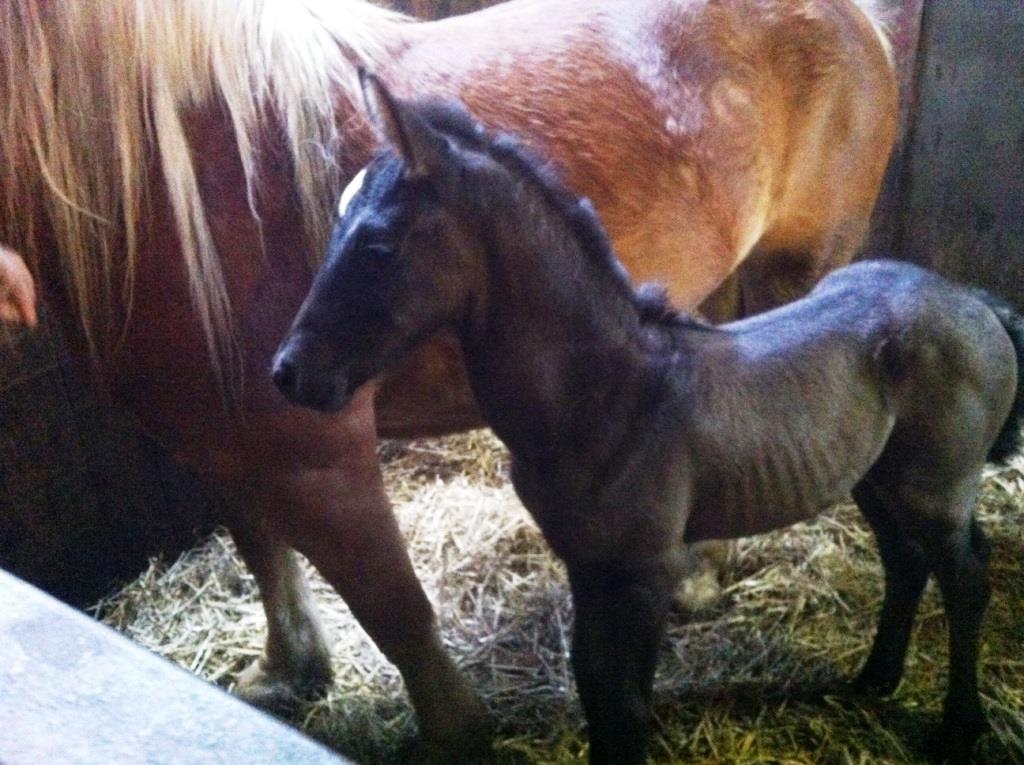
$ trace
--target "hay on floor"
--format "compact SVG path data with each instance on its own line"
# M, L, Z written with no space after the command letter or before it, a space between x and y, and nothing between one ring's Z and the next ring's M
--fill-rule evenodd
M741 542L722 605L690 622L674 621L664 642L656 686L657 731L650 750L655 763L923 763L924 738L938 720L946 675L945 622L938 596L931 585L920 610L904 682L892 700L851 700L840 689L865 657L874 629L883 580L873 541L853 506L844 506L806 525ZM388 487L420 577L437 610L447 648L486 701L497 724L496 757L502 763L584 763L586 746L568 659L571 612L565 576L507 483L507 454L492 436L483 431L444 439L382 445ZM265 624L253 582L225 534L220 534L172 564L156 561L142 577L97 607L101 618L134 639L213 682L229 687L236 674L261 653ZM980 742L980 763L1024 762L1024 460L988 477L979 514L991 540L993 596L983 637L981 687L993 730ZM337 680L327 699L302 708L292 722L362 763L398 763L415 726L396 671L367 639L335 593L314 574L314 586L333 645Z

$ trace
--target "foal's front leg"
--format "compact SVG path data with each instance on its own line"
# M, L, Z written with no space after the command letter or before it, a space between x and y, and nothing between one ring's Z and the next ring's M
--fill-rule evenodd
M590 743L590 762L620 765L642 764L645 760L653 681L659 644L678 575L673 567L652 566L629 568L618 565L569 567L575 610L575 618L572 660L579 693L588 723Z

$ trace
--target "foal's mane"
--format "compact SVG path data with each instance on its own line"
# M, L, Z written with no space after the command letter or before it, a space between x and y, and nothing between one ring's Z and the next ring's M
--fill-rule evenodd
M193 301L217 372L232 355L232 318L224 276L205 212L187 130L190 110L223 110L232 125L254 218L260 180L261 155L268 137L279 136L289 156L312 253L320 253L330 224L324 200L336 198L343 180L334 159L345 136L337 109L339 101L361 108L355 64L374 66L385 59L386 22L405 18L358 0L106 0L99 2L54 2L50 0L10 0L0 3L0 241L21 250L39 274L35 243L49 234L60 255L64 284L95 360L100 361L119 340L118 313L130 309L139 254L138 234L146 226L149 192L162 178L173 212Z
M555 167L512 135L505 133L491 133L471 116L467 109L457 101L433 99L418 105L419 114L432 128L465 148L486 153L506 169L513 178L518 179L537 192L555 216L564 222L587 259L611 276L614 284L634 307L642 323L656 323L668 325L710 326L690 314L673 308L663 285L648 283L634 288L625 269L615 254L609 237L592 203L572 192ZM514 193L502 198L510 204L514 204Z

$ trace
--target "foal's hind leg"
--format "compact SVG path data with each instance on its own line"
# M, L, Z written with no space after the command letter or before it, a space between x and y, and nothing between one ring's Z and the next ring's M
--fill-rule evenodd
M887 497L884 491L866 478L853 489L853 497L874 531L885 572L885 592L878 628L869 657L853 685L857 691L887 696L896 689L902 676L916 610L929 573L928 565L923 550L907 536L892 513L891 497Z
M977 670L980 627L990 593L987 575L989 545L976 521L969 520L949 535L929 534L922 542L942 592L949 632L949 678L942 723L933 745L933 753L940 762L969 762L974 743L985 728L985 716L978 693Z
M973 519L980 479L980 465L959 479L946 481L943 485L924 486L919 474L900 485L894 480L904 527L924 553L929 569L935 574L942 593L949 633L949 676L942 723L934 742L935 759L945 762L969 762L974 744L985 727L985 717L978 692L977 673L979 636L983 615L989 599L989 586L987 578L988 545L980 528Z

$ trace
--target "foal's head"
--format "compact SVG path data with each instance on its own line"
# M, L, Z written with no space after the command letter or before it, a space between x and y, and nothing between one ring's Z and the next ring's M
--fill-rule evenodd
M473 189L490 188L509 179L497 177L508 172L488 155L488 137L459 104L434 102L415 104L399 101L372 75L364 74L363 83L369 114L390 149L379 154L344 192L324 263L275 358L273 373L276 384L293 402L328 411L343 408L354 391L427 335L446 325L459 324L470 310L475 287L485 276L474 217L465 213Z
M276 384L293 402L324 410L341 409L356 389L428 335L444 326L467 329L486 313L490 302L527 289L541 310L558 299L553 294L561 289L571 302L589 295L588 309L594 317L625 316L626 323L665 319L668 313L662 291L633 290L589 201L577 197L511 137L489 134L459 103L434 101L409 103L396 99L378 79L366 73L362 78L369 114L390 149L377 156L343 193L326 260L275 359L273 373ZM518 282L494 263L521 265Z

